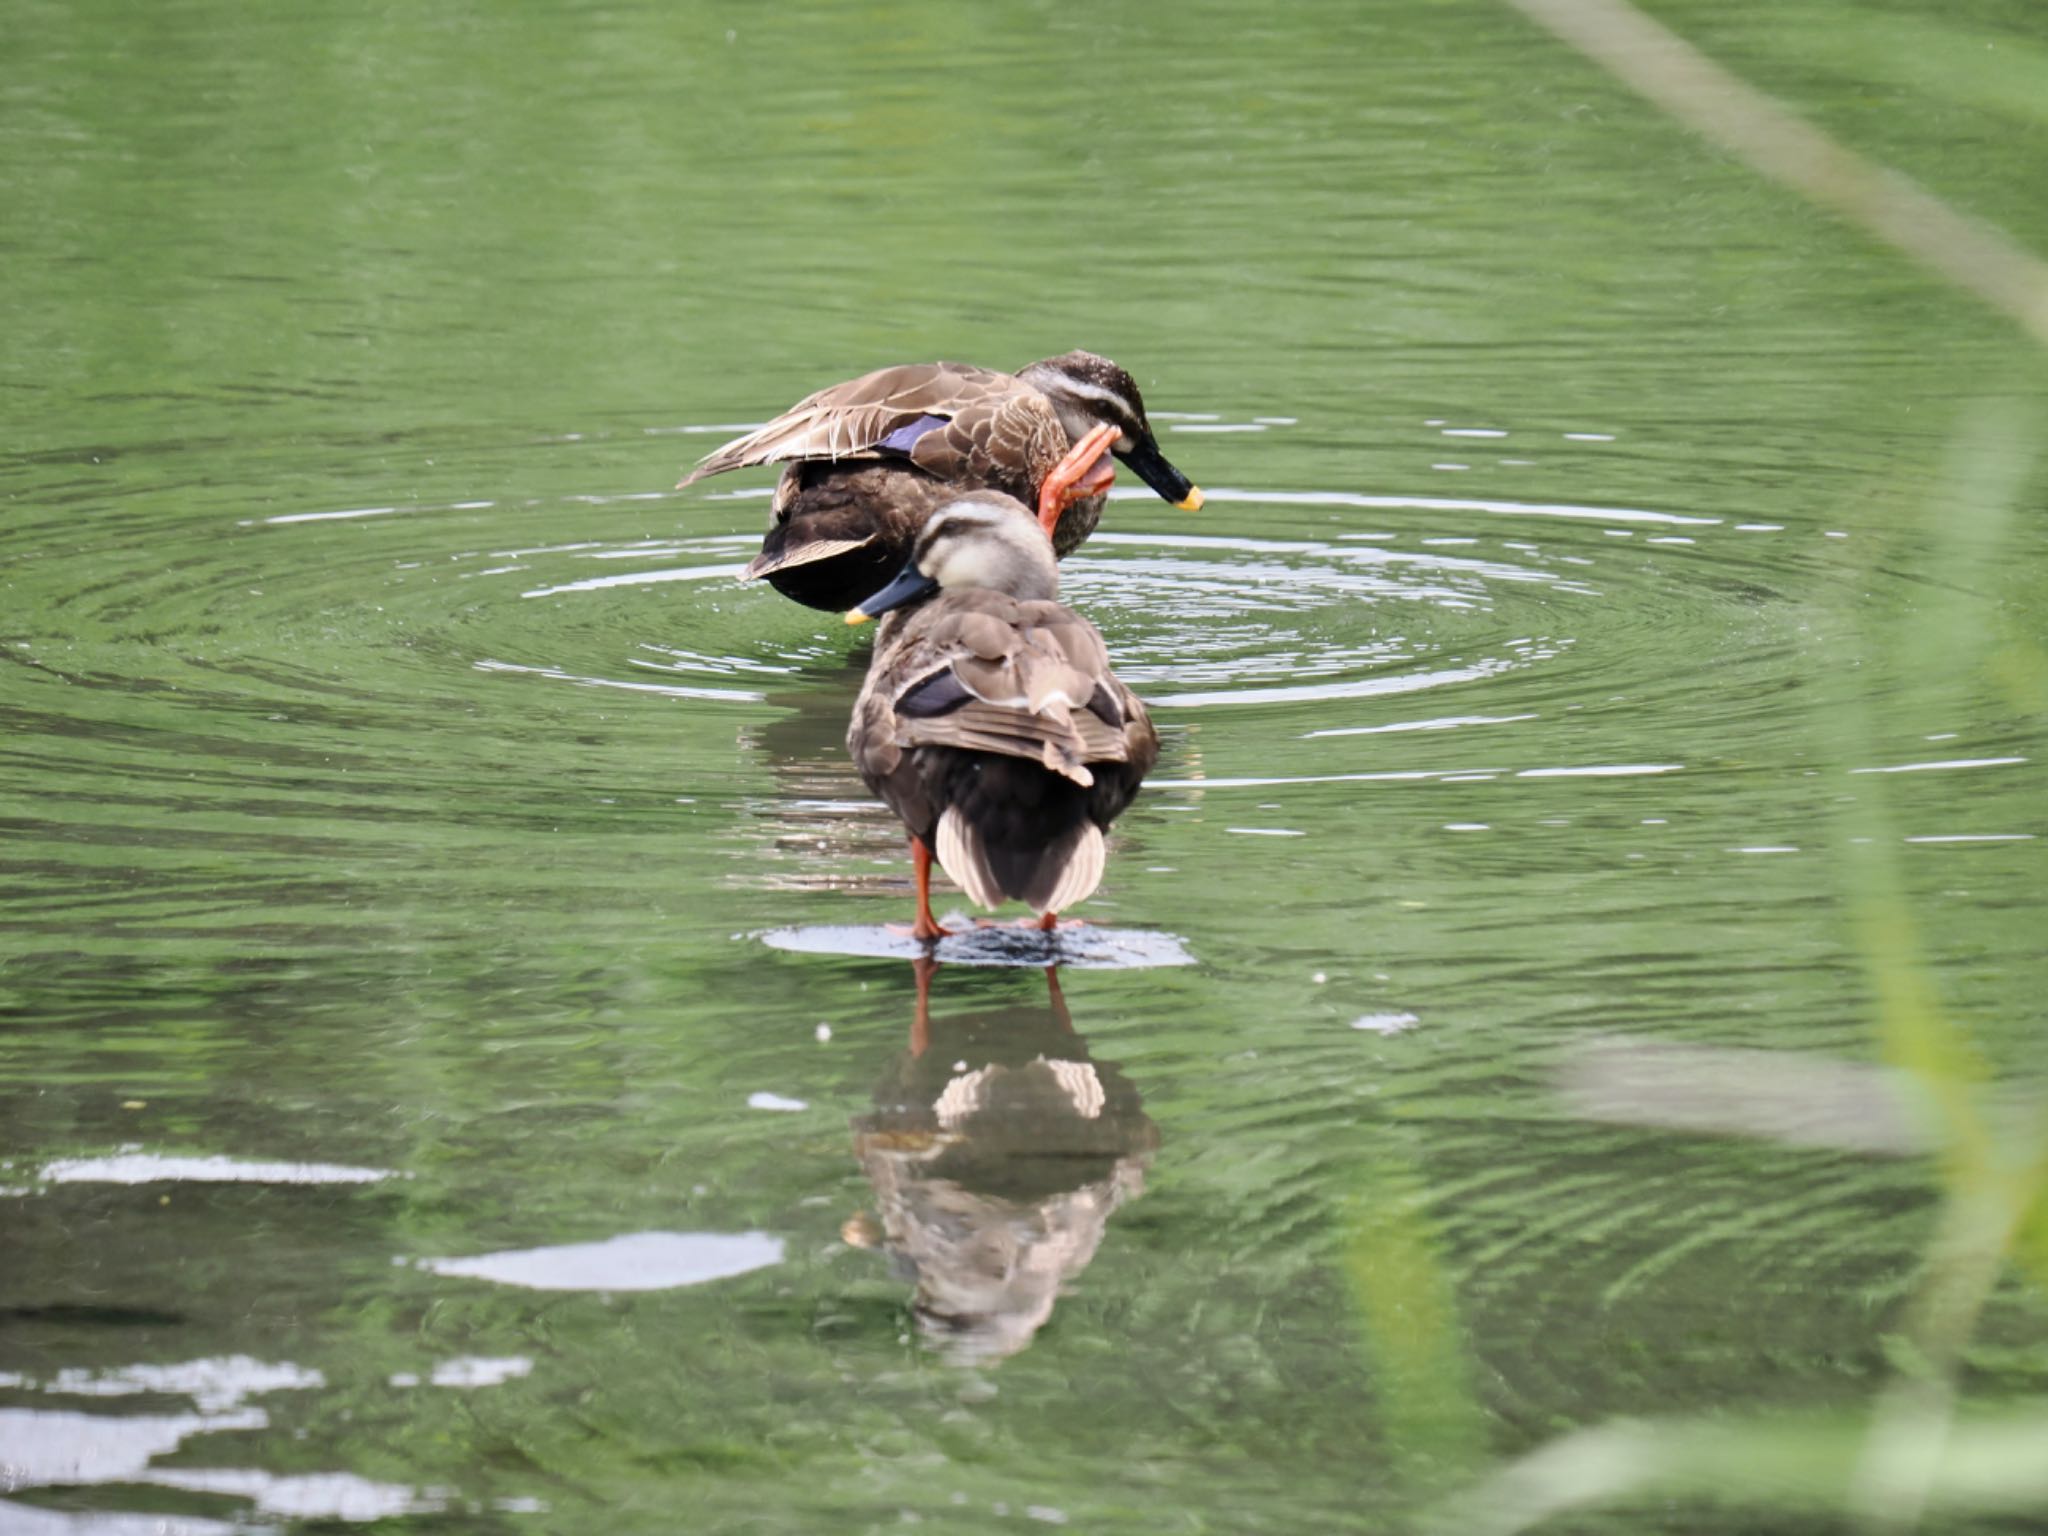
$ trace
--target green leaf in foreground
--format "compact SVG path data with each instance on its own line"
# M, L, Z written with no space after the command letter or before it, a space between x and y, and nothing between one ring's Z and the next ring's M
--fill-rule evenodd
M1869 1423L1860 1414L1818 1416L1755 1415L1737 1419L1619 1420L1569 1435L1512 1463L1475 1489L1442 1509L1437 1528L1467 1536L1509 1536L1567 1511L1624 1501L1681 1498L1772 1510L1840 1511L1849 1503L1869 1437ZM2048 1500L2048 1401L2029 1400L1992 1409L1960 1411L1931 1462L1925 1490L1927 1511L1990 1515L2038 1512Z

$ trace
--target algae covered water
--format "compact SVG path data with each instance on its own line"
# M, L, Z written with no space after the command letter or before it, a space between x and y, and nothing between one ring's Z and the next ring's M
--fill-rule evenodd
M1402 1529L1526 1452L1621 1418L1776 1412L1853 1425L1886 1388L1943 1220L1944 1168L1894 1078L1914 1021L1939 1011L1998 1105L2043 1082L2045 571L2042 360L1998 320L1684 134L1508 10L1476 6L952 9L59 7L22 0L0 105L0 400L0 1529L40 1533L319 1527L433 1531ZM880 929L911 908L900 835L841 745L866 653L854 631L734 578L760 537L767 474L668 489L696 456L818 386L887 362L949 356L1008 368L1076 345L1132 368L1171 457L1209 492L1191 517L1128 481L1062 579L1160 725L1165 750L1068 952L985 938L926 967ZM2040 35L2026 8L1666 6L1669 21L1834 132L2042 250ZM2022 1266L1988 1280L1962 1361L1971 1400L2000 1406L2048 1391L2047 1311ZM1754 1512L1649 1504L1611 1529L1756 1529Z

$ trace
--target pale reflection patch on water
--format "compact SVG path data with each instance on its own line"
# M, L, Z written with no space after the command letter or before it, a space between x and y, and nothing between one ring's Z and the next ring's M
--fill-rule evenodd
M1473 726L1516 723L1540 718L1536 713L1500 716L1456 716L1392 722L1368 726L1328 728L1304 732L1301 739L1309 739L1458 729Z
M259 1513L297 1519L329 1519L356 1522L383 1520L414 1512L429 1512L442 1508L443 1498L404 1485L384 1483L349 1473L275 1474L255 1469L223 1468L154 1468L144 1480L169 1488L237 1497L250 1501Z
M238 1407L250 1397L278 1391L314 1389L326 1385L323 1373L287 1362L267 1362L239 1355L157 1364L139 1363L100 1370L67 1367L41 1383L23 1374L0 1378L0 1385L37 1386L52 1394L95 1397L155 1394L188 1396L201 1414L222 1414Z
M1401 1035L1420 1027L1422 1021L1416 1014L1406 1011L1389 1011L1364 1014L1351 1021L1350 1028L1386 1037Z
M68 1398L146 1394L190 1397L192 1412L108 1415L68 1409L0 1408L0 1486L7 1491L131 1484L226 1495L245 1500L260 1514L292 1518L370 1521L440 1507L440 1496L342 1471L282 1475L257 1469L168 1467L157 1464L197 1436L268 1429L271 1416L261 1407L243 1406L249 1397L322 1387L324 1374L286 1362L265 1362L239 1356L155 1365L139 1364L96 1372L68 1368L42 1384L17 1374L0 1384ZM208 1522L181 1523L177 1516L150 1516L149 1530L231 1529ZM16 1516L25 1507L0 1501L0 1530L33 1530L35 1525Z
M36 1507L0 1498L0 1527L11 1536L236 1536L241 1527L206 1518L157 1514L73 1513Z
M1996 844L2031 841L2036 840L2037 834L2029 833L1987 833L1983 834L1940 834L1910 835L1903 838L1904 842L1911 845L1973 844Z
M1506 774L1518 778L1575 777L1620 778L1650 776L1683 772L1683 764L1615 764L1544 768L1475 770L1398 770L1320 775L1260 776L1147 780L1144 788L1156 790L1198 790L1273 787L1289 785L1358 782L1424 782L1466 778L1477 773Z
M1204 488L1205 500L1225 504L1237 502L1372 509L1447 512L1476 512L1514 517L1543 517L1575 520L1701 526L1715 526L1724 522L1722 518L1638 508L1597 506L1569 503L1532 502L1510 499L1429 497L1369 493L1344 490L1267 490L1231 487ZM1147 489L1126 487L1111 490L1108 498L1114 501L1152 495Z
M325 1164L243 1160L224 1156L168 1154L126 1148L112 1155L54 1160L41 1167L40 1178L46 1183L88 1183L139 1184L161 1182L300 1184L343 1184L372 1183L397 1177L391 1170Z
M782 1238L752 1230L735 1234L700 1232L634 1232L599 1241L496 1252L461 1258L423 1258L412 1261L414 1267L445 1277L479 1279L533 1290L608 1292L665 1290L706 1283L780 1263L785 1250Z
M494 1357L462 1356L437 1362L427 1374L424 1384L445 1389L471 1389L499 1385L531 1375L533 1360L525 1356ZM420 1386L423 1378L416 1372L393 1373L387 1380L392 1387L408 1388Z
M644 572L625 572L530 589L519 594L526 599L557 596L566 593L621 587L654 585L675 582L737 577L744 567L737 565L719 565Z
M652 683L574 674L558 668L525 665L483 658L472 664L477 671L531 675L588 687L605 688L684 699L713 701L760 702L764 696L756 692Z
M1284 703L1320 702L1406 694L1457 683L1475 682L1501 675L1514 667L1515 661L1500 659L1466 666L1337 682L1145 695L1148 707L1178 709Z
M931 946L910 936L907 928L826 924L774 929L749 936L770 948L804 954L916 960L928 956L950 965L1041 968L1052 964L1080 969L1124 970L1190 966L1197 962L1182 938L1170 933L1120 928L1086 922L1047 933L1011 922L981 926L963 913L946 913L939 920L954 931Z
M2019 765L2028 762L2027 758L2019 756L1915 762L1886 766L1873 766L1853 768L1850 772L1856 774L1878 774L1911 773Z

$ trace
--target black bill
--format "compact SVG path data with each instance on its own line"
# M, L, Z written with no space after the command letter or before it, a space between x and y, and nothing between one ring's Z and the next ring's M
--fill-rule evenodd
M1139 439L1130 453L1117 455L1124 463L1161 497L1182 510L1198 510L1204 501L1202 492L1179 470L1164 457L1154 440L1147 436Z
M865 600L845 615L845 622L850 625L860 624L936 590L939 585L935 578L924 575L914 563L907 566L886 586Z

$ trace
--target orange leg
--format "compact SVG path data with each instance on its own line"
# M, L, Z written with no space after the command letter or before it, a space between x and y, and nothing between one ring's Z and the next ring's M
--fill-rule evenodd
M1105 424L1097 426L1072 448L1040 485L1038 503L1038 520L1050 539L1061 515L1072 502L1107 490L1114 480L1114 464L1107 451L1118 435L1117 430Z
M1074 1026L1059 983L1056 965L1049 965L1045 969L1050 1005L1056 1021L1063 1033L1074 1034Z
M913 1057L922 1057L929 1044L930 983L939 968L939 962L927 954L912 959L917 990L916 1004L910 1039L910 1049Z
M1056 912L1047 911L1035 919L1027 918L1018 920L1018 926L1043 932L1052 932L1061 929L1081 928L1087 926L1086 921L1081 919L1061 919Z
M929 888L933 855L921 838L912 837L912 850L914 874L918 903L918 915L911 931L912 937L929 942L948 935L953 931L939 925L931 914Z

